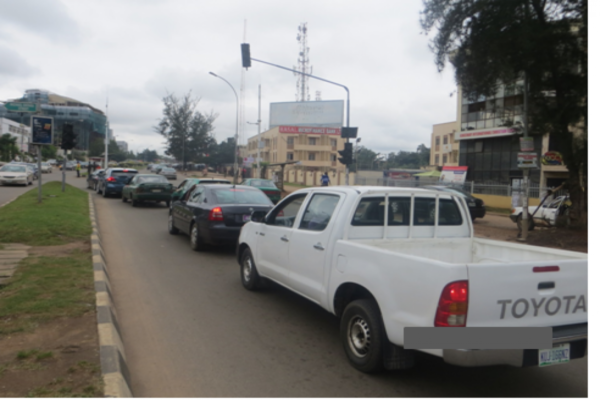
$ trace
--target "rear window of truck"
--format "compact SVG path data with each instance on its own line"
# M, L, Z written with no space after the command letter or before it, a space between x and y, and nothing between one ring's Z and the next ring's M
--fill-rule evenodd
M371 197L369 198L363 198L356 209L351 224L354 226L383 226L385 213L385 197ZM388 220L388 226L408 226L410 218L410 205L411 201L410 197L389 197ZM434 225L435 219L435 198L426 198L416 197L413 221L413 226L423 226ZM457 205L452 199L439 199L439 226L458 225L462 225L462 218Z

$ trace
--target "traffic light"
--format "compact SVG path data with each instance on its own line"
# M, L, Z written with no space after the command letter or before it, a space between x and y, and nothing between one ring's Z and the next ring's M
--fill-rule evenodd
M76 139L76 135L73 129L73 125L69 124L64 124L63 127L62 139L61 148L66 150L73 149L75 146Z
M349 165L353 163L353 158L352 160L353 152L353 147L352 143L347 142L345 143L344 144L344 150L338 151L339 155L338 160L341 163L345 165Z
M242 43L241 45L242 57L242 66L246 68L251 67L250 46L250 45L246 43Z

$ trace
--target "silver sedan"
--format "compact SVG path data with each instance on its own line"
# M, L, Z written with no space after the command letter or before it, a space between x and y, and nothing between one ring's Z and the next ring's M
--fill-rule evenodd
M158 174L164 176L168 179L171 179L176 180L177 178L177 173L175 169L167 167L163 168L162 168Z

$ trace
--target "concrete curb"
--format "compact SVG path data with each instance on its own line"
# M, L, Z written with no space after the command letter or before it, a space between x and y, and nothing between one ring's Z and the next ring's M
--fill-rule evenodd
M120 329L113 304L111 288L104 253L102 249L92 197L90 193L89 200L90 217L92 228L91 240L94 277L94 284L96 292L96 306L100 353L101 370L103 376L105 397L132 397L129 371L127 366L123 343L121 337Z

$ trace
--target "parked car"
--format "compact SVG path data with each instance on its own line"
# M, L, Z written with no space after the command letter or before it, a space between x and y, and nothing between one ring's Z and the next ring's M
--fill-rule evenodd
M50 159L45 162L49 163L51 165L57 165L58 161L55 159Z
M51 164L47 162L42 162L41 165L42 169L42 173L52 173L53 169Z
M171 197L172 201L179 200L193 185L200 184L232 184L229 180L224 179L204 178L187 178L179 184L179 185L172 194Z
M250 179L246 179L240 184L243 185L255 187L263 191L271 200L275 205L281 198L281 191L271 180L263 179L252 178Z
M560 196L546 204L539 206L528 206L529 213L528 228L529 231L533 230L535 226L555 226L556 222L559 217L567 214L570 206L570 201L568 196ZM512 221L517 223L518 228L521 229L523 207L516 207L512 209L510 217Z
M466 367L508 365L516 367L560 365L586 356L588 333L588 254L474 237L470 213L466 209L465 198L455 193L410 188L355 186L337 186L301 189L289 195L265 216L263 211L254 211L249 222L241 230L237 252L242 284L246 290L258 290L270 279L317 304L339 318L339 336L350 365L363 372L411 368L417 352L426 353L450 364ZM549 328L536 334L537 348L528 343L524 328ZM254 317L267 318L262 307Z
M203 184L191 187L182 199L173 202L168 219L168 227L169 233L174 234L181 232L190 236L190 244L193 250L203 250L209 245L235 245L241 228L250 218L251 213L255 211L269 211L273 206L271 200L261 191L253 187L230 185L211 185Z
M98 176L98 182L96 192L106 197L111 194L115 194L121 196L123 188L132 176L136 175L138 171L134 169L116 168L108 168L103 175Z
M145 201L159 202L164 201L169 208L171 201L171 194L174 189L173 185L169 183L166 177L154 174L138 174L128 179L128 183L123 187L122 194L122 201L126 203L130 200L133 207Z
M97 192L97 188L99 177L101 176L105 173L105 169L97 169L93 171L92 171L90 175L88 176L86 180L88 189L92 189Z
M485 216L486 212L484 201L475 197L468 192L461 189L456 188L447 186L435 185L429 186L424 186L424 188L434 190L446 192L459 195L464 198L469 208L470 214L473 222L476 218L482 218Z
M4 164L0 169L0 184L5 185L21 185L26 186L32 184L34 179L32 169L25 165L18 164L14 163Z
M158 173L160 175L164 176L168 179L176 180L177 178L177 173L175 169L170 167L164 167L166 168L162 168Z

